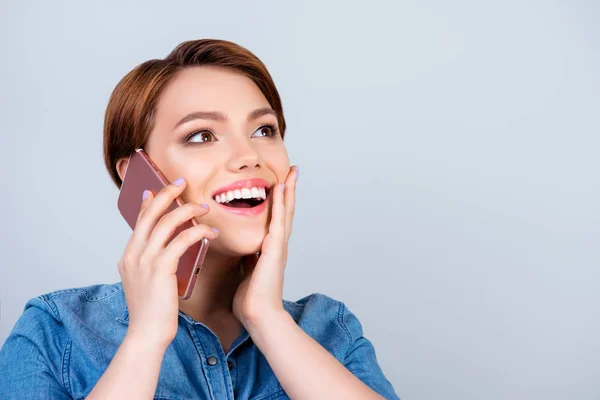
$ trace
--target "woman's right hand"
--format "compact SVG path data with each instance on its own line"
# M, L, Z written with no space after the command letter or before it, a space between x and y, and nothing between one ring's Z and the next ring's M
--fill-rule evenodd
M182 193L187 183L183 181L180 186L173 183L163 188L156 196L150 191L142 204L135 227L123 255L118 264L118 268L129 312L129 326L127 335L166 348L177 334L179 305L176 273L179 259L190 246L204 238L213 240L218 236L218 232L210 227L202 224L183 230L169 242L179 225L195 217L207 214L209 210L207 205L188 203L165 214L174 199Z

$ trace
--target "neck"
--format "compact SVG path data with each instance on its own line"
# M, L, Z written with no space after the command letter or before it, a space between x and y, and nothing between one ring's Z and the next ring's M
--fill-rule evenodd
M225 256L213 253L209 250L205 258L202 268L198 274L194 289L190 298L186 300L179 299L179 309L186 314L198 321L205 321L214 317L233 316L233 298L239 285L243 278L241 269L239 268L240 262L240 257Z

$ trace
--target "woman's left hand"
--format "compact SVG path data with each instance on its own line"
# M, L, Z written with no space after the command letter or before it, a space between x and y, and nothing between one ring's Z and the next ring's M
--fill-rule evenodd
M249 332L270 318L276 317L284 311L282 303L284 274L287 258L289 238L291 234L295 205L295 192L299 169L294 166L290 170L285 181L284 190L281 183L274 186L272 196L272 211L269 231L264 240L262 246L260 256L255 255L244 257L243 262L244 277L237 290L233 300L233 311L235 316Z

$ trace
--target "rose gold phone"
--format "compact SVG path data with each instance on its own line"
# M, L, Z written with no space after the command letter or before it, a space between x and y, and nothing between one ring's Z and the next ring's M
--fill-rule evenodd
M130 157L119 195L117 205L121 214L133 230L136 224L141 207L143 191L147 189L157 195L169 182L152 161L142 148L137 148ZM198 274L202 266L209 244L209 240L205 238L191 245L184 254L180 257L176 274L177 278L178 292L179 297L187 299L191 296ZM182 231L199 224L194 217L179 226L169 240L169 242ZM167 213L185 204L178 196L170 206Z

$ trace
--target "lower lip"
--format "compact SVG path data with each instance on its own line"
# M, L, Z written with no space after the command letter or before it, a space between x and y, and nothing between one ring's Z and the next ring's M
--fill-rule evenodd
M263 212L267 207L270 195L261 203L261 204L251 208L241 208L229 207L221 203L217 203L221 207L227 211L233 214L244 216L255 216Z

